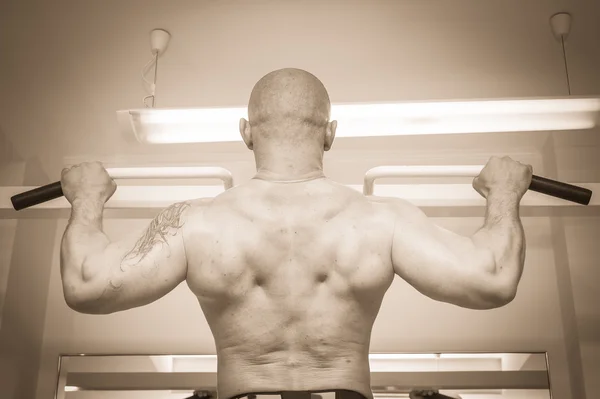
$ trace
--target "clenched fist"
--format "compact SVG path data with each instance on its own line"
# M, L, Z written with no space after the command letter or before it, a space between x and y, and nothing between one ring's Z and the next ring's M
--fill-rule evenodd
M106 202L113 195L116 190L117 186L113 179L109 176L106 170L100 162L86 162L71 167L63 169L61 176L61 184L64 196L72 205L75 201L82 200L92 200Z
M485 198L488 198L489 194L497 192L505 194L508 193L515 194L519 200L523 197L531 184L533 171L531 165L527 165L513 160L510 157L506 156L502 158L494 157L490 159L481 172L473 181L473 188L481 195Z

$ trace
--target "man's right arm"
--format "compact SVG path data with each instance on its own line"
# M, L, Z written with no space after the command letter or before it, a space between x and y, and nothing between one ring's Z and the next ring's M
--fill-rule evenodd
M522 173L523 181L518 189L498 185L494 188L481 193L487 200L487 207L484 225L476 233L469 237L457 234L434 224L420 209L406 201L398 199L389 200L396 218L392 248L392 262L396 273L423 294L435 300L451 303L462 307L476 309L490 309L504 306L514 299L523 269L525 257L525 238L522 224L519 217L519 202L528 185L526 176L531 177L531 168L507 159L497 160L493 162L511 162L510 167L514 169L512 173Z

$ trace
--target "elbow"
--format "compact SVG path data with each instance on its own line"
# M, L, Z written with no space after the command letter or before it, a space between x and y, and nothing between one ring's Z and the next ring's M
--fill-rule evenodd
M516 298L517 292L517 284L514 284L503 290L501 294L502 306L508 305L509 304Z
M506 289L502 289L495 293L495 296L492 305L492 309L497 308L503 307L511 303L515 299L517 291L515 286L515 289L510 288Z
M517 284L509 284L505 281L502 281L497 274L485 273L485 277L481 279L477 279L477 283L472 286L471 294L469 297L469 308L476 310L489 310L503 307L509 304L515 299L517 292Z
M66 303L69 308L79 313L86 314L96 314L94 315L102 314L106 314L110 313L102 310L99 306L88 303L82 301L71 299L67 300L66 298Z
M493 282L492 286L494 287L495 295L495 300L497 304L497 307L501 307L505 306L509 304L516 298L519 282L520 277L515 279L513 275L501 273L496 272L493 277Z
M93 281L84 282L79 279L63 279L63 293L66 305L71 309L79 313L86 314L102 315L106 314L115 313L110 302L111 298L107 296L104 287Z
M65 301L68 307L76 312L84 314L103 315L109 314L114 312L105 306L98 300L90 300L76 295L64 293Z
M500 286L496 285L491 287L492 289L487 292L483 301L482 300L483 307L482 305L481 309L488 310L500 308L505 306L511 303L515 299L517 292L517 286L510 286L502 285Z
M481 281L482 287L486 287L480 293L483 305L482 309L494 309L506 306L514 300L517 294L518 282L508 278L508 276L499 272L492 257L490 262L486 263L493 266L490 266L483 268L485 276Z

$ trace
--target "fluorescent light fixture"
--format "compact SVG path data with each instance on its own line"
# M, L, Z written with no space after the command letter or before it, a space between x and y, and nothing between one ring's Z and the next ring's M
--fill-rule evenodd
M487 100L353 104L333 104L331 119L338 121L337 137L367 137L413 135L539 131L583 130L596 127L600 122L600 97L570 97L566 98L536 98ZM247 107L227 108L150 108L116 111L121 131L128 137L134 137L141 143L201 143L241 141L238 127L240 118L247 118Z
M369 353L369 359L376 360L404 360L427 359L436 359L440 358L453 359L485 359L500 358L506 354L500 353L444 353L440 354L430 353L394 353L390 354L384 353ZM185 358L214 361L217 359L217 355L170 355L169 357L173 359L180 359Z
M398 360L421 359L434 359L439 357L438 355L429 353L425 354L421 353L417 353L387 354L375 353L377 354L369 354L369 359L382 360ZM216 360L218 356L214 355L170 355L171 358L175 359L184 358L188 358L202 360Z
M80 390L80 388L79 387L71 386L65 386L64 391L67 392L75 392Z
M429 354L417 353L412 354L410 353L405 353L401 354L369 354L369 360L404 360L427 359L435 359L439 357L436 354L428 353Z
M394 353L392 354L382 353L369 354L369 365L371 372L389 372L412 371L430 371L439 367L439 361L448 363L458 359L471 361L470 368L490 369L490 367L494 367L501 371L501 358L503 354L446 354L424 353ZM218 367L216 355L172 355L168 358L172 361L172 371L177 372L216 372Z
M446 353L440 355L440 358L445 359L500 359L506 355L511 355L513 354L495 353Z

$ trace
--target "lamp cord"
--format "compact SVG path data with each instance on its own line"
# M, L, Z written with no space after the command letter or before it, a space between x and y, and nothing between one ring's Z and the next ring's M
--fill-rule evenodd
M566 79L569 97L571 94L571 89L569 73L568 69L568 65L565 47L564 35L561 35L561 39L563 55L564 62L566 75Z
M154 107L155 105L155 95L157 75L158 59L158 52L155 52L153 58L149 61L145 65L142 70L142 78L145 83L150 86L150 95L145 96L142 100L145 107ZM152 83L146 79L146 75L152 66L154 66L154 78ZM150 106L147 103L147 99L152 98L152 105Z

